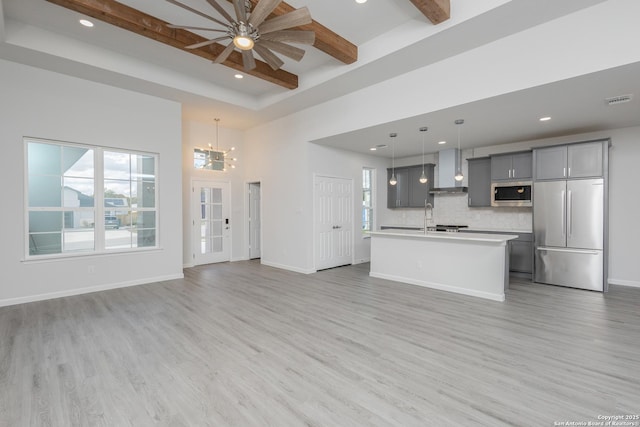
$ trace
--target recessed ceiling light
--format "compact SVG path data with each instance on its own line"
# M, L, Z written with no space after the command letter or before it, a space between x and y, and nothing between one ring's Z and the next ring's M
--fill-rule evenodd
M361 4L366 3L367 0L355 0L357 4L358 3Z
M438 144L441 145L446 144L446 141L442 140L444 141L439 141Z
M94 26L93 22L90 21L85 19L80 19L79 22L82 25L89 28Z
M242 79L244 76L243 75L238 73L239 74L235 74L234 77L237 79Z
M543 117L542 117L538 120L541 121L547 121L551 120L551 117L547 116Z
M372 147L368 150L372 151L376 151L378 149L376 147Z

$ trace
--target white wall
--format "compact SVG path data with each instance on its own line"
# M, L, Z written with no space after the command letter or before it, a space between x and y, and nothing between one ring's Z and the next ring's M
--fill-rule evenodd
M411 117L566 79L640 61L640 52L635 41L640 39L640 25L636 25L640 12L640 3L636 0L610 0L477 48L310 108L295 115L300 126L305 126L306 140L315 140ZM606 26L606 31L602 26L603 21L616 24Z
M219 128L219 143L220 149L236 148L230 156L238 158L235 169L229 168L225 171L201 170L193 168L193 154L195 148L207 148L210 143L216 148L216 128L212 116L211 123L203 123L194 121L184 120L182 129L183 139L182 155L183 183L183 229L184 241L183 260L184 266L193 266L193 231L191 206L192 184L194 180L202 181L225 182L230 183L231 195L230 223L231 227L231 260L248 259L244 213L246 204L243 178L246 165L246 160L243 155L243 132L223 127L221 120Z
M261 182L261 228L262 232L261 247L262 254L261 263L304 273L313 272L311 233L312 223L312 177L308 161L310 145L304 135L304 130L293 117L289 116L250 130L245 134L245 150L247 162L245 168L245 182Z
M374 212L374 229L380 222L377 216L380 206L386 206L386 167L389 160L373 156L369 156L314 144L309 144L309 152L310 174L350 179L353 181L354 197L354 263L370 262L370 238L363 238L361 230L362 224L362 167L374 168L376 177L374 187L376 208Z
M354 183L354 232L354 262L363 262L369 260L369 241L361 238L359 229L361 222L361 173L363 167L378 168L378 203L386 204L386 187L383 187L386 174L386 160L316 145L308 142L306 128L300 124L298 115L292 115L250 130L246 133L245 148L247 162L245 168L245 182L261 182L262 238L262 263L299 272L309 273L314 271L313 246L313 175L321 175L352 179Z
M181 163L174 160L181 157L181 113L180 104L6 61L0 59L0 91L2 98L0 105L0 138L4 152L0 159L0 174L3 184L3 198L0 219L2 242L0 246L0 305L4 305L180 277L182 276L182 258ZM24 136L159 153L158 188L160 249L147 252L90 256L44 261L24 261L25 248L24 187Z

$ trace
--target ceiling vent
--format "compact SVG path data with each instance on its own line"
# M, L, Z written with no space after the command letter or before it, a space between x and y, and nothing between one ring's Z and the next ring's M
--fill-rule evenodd
M621 95L613 97L607 98L605 99L606 103L610 106L628 102L632 100L633 95L632 94L628 94L626 95Z

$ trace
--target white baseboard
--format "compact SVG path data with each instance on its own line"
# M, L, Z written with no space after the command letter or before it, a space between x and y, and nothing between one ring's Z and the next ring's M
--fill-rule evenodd
M303 269L291 266L275 263L262 259L261 264L272 267L291 271L304 274L311 274L316 272L316 270L314 269Z
M640 281L634 281L618 279L613 279L609 278L608 281L609 284L619 285L623 286L634 287L639 287L640 289Z
M354 261L353 265L354 264L355 265L359 264L366 263L370 262L370 258L365 258L367 259L361 259Z
M486 292L460 288L438 283L416 280L409 278L390 275L380 273L370 272L371 277L379 278L394 281L415 285L461 294L471 296L478 297L500 302L505 302L505 294L495 294Z
M84 288L79 288L56 292L34 295L15 298L0 299L0 307L27 303L77 295L96 292L145 284L164 281L184 278L184 276L181 272L180 274L171 275L147 278L138 280L117 283L93 286Z
M249 260L249 257L243 257L245 256L241 257L232 258L230 261L231 262L245 261Z
M189 263L187 264L183 264L183 269L195 267L195 264L193 263Z

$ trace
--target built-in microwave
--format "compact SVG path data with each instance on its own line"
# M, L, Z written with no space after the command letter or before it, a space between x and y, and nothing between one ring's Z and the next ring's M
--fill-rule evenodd
M491 185L491 206L498 207L532 207L532 181L520 181L518 182L493 182Z

